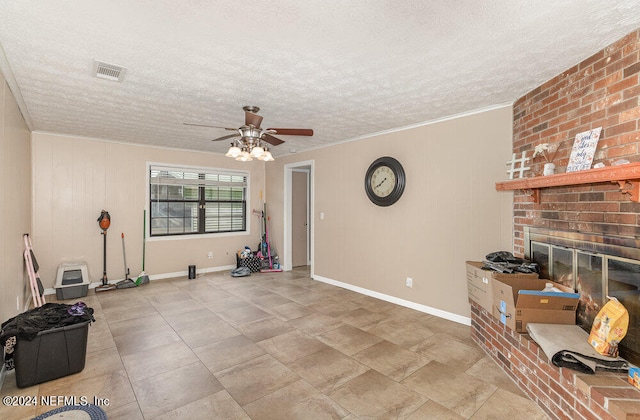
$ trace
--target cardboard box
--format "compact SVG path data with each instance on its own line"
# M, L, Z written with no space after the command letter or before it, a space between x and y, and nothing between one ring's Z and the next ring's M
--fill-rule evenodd
M490 313L493 313L493 304L492 279L508 278L531 279L538 279L538 274L534 273L528 274L522 273L506 274L488 270L483 270L484 262L468 261L466 263L468 294L469 299L477 303Z
M521 333L526 333L526 323L566 324L575 325L579 294L572 289L557 283L545 279L499 278L493 282L494 309L493 314L501 323L514 330ZM546 283L551 283L557 288L563 293L551 292L542 292Z

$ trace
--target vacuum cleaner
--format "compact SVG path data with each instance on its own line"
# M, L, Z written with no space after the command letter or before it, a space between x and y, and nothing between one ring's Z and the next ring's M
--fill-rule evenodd
M100 216L97 220L101 229L101 233L103 236L103 271L102 284L96 287L95 290L97 292L101 292L106 291L113 290L117 287L113 284L109 284L107 276L107 249L106 251L107 243L107 231L110 226L111 219L109 214L106 210L102 210Z

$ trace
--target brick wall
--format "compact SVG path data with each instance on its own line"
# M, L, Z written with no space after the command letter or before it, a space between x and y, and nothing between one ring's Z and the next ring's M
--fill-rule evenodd
M556 173L565 171L576 133L603 126L594 161L609 165L617 159L626 159L632 162L640 161L640 84L640 29L631 33L533 90L514 103L513 151L519 154L526 150L530 158L536 145L546 143L559 146L555 159ZM640 236L640 203L632 202L616 188L617 184L606 184L542 189L540 204L536 205L527 191L516 191L514 197L514 253L521 256L524 251L523 226L535 226L553 229L631 237ZM532 170L528 176L540 176L545 160L538 157L531 163Z
M473 340L505 371L524 393L541 407L552 419L590 420L640 419L640 391L628 384L625 375L599 372L595 375L581 374L573 370L554 366L535 342L526 335L522 335L506 327L476 303L470 300L471 308L471 331Z

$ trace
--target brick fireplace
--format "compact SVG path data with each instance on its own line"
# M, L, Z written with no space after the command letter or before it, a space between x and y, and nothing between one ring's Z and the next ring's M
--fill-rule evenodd
M519 155L526 151L531 158L535 146L544 142L559 147L554 159L557 174L565 172L576 134L599 127L603 127L593 163L602 163L608 166L620 159L640 163L640 30L636 30L548 81L517 100L513 107L513 151ZM475 341L514 379L519 386L553 418L584 419L640 418L640 391L625 383L624 377L609 374L579 375L568 369L560 369L550 364L535 342L506 328L475 303L471 302L472 333ZM532 228L600 235L615 238L640 239L640 203L632 201L619 190L619 185L610 181L589 184L542 188L537 197L528 190L514 190L513 250L516 256L525 256L525 229ZM536 158L529 165L532 169L526 177L542 176L544 159Z
M614 160L625 159L631 162L640 162L640 87L638 78L640 73L640 29L631 33L538 87L516 101L513 110L513 151L519 154L526 150L529 157L539 143L561 144L554 160L557 173L565 171L575 136L581 132L603 126L594 161L610 165ZM632 202L611 182L590 185L559 187L540 190L540 203L536 205L529 191L515 191L514 196L514 254L522 256L524 252L524 226L532 226L567 231L605 234L609 236L640 237L640 203ZM543 159L537 158L532 161L530 176L542 175Z

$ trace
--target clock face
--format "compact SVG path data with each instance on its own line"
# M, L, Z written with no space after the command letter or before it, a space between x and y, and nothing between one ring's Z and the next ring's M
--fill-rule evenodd
M405 182L405 174L402 165L395 159L391 157L383 157L374 161L369 167L365 176L365 190L369 199L375 204L381 206L388 206L396 202L401 196L404 190Z
M396 184L396 177L393 171L390 167L386 166L380 166L375 169L371 177L371 187L374 194L381 198L387 197L392 193L394 188Z

